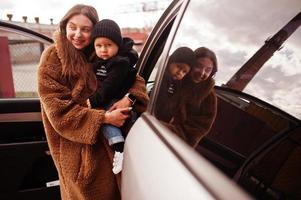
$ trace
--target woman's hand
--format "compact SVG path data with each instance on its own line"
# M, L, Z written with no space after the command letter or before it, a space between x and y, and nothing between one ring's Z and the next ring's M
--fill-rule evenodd
M105 123L113 125L119 127L123 125L125 121L129 116L129 113L131 109L131 107L128 107L124 108L118 108L112 111L108 111L105 113L105 117L104 121Z
M132 106L132 102L130 100L127 96L124 96L123 98L113 104L108 111L110 112L116 109L123 108L127 108Z

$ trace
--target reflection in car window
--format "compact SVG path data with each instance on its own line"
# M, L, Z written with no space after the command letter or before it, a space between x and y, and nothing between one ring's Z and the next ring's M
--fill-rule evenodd
M200 47L208 49L216 54L218 65L218 70L212 81L202 85L212 89L212 94L216 94L216 105L214 101L214 95L210 95L208 103L200 97L206 93L203 88L199 88L192 84L186 83L185 77L192 77L196 82L202 75L196 76L198 67L191 67L190 72L180 81L174 81L171 76L161 83L155 109L155 115L162 123L227 175L235 180L248 191L257 198L262 199L300 198L299 181L293 177L299 174L295 166L301 167L301 162L295 157L300 151L300 129L301 105L300 101L301 97L301 46L300 10L301 4L300 0L284 1L261 0L242 3L238 1L214 1L191 1L186 10L171 47L164 77L168 73L170 61L174 53L180 48L185 47L195 51ZM216 73L216 69L206 67L206 59L197 64L203 71L204 76L212 71ZM274 151L279 153L281 162L274 155ZM183 95L179 90L188 91L188 95ZM271 170L270 163L274 163L275 169ZM199 117L198 112L202 112L206 114ZM283 184L284 179L289 181ZM197 106L195 102L201 102ZM293 161L296 165L289 163Z
M190 44L192 50L202 44L214 50L219 58L220 70L216 77L217 85L224 86L237 71L250 58L270 39L294 17L300 12L300 1L294 0L289 2L264 0L264 1L249 2L243 5L234 1L229 5L224 1L192 2L189 7L183 20L174 45ZM301 72L299 55L301 55L301 28L299 28L286 40L282 46L270 47L265 54L272 54L272 57L261 67L259 71L249 83L243 91L270 103L276 106L300 119L301 115L301 103L296 99L301 99L300 86L300 76ZM273 6L267 12L265 5ZM253 16L260 16L260 21L258 18ZM277 50L273 55L274 48ZM253 76L252 73L247 76Z
M273 36L295 16L300 12L293 4L300 5L301 3L297 1L293 1L289 4L282 2L274 3L276 2L265 0L267 1L250 2L243 5L239 3L234 6L224 5L224 1L218 1L202 2L194 1L189 5L181 23L173 44L172 49L185 45L195 50L198 46L205 46L213 50L217 55L219 63L219 71L216 76L216 85L228 88L227 83L240 67L268 41L268 38ZM218 124L220 121L223 125L214 124L214 135L222 143L244 156L248 155L262 144L276 132L283 130L288 127L288 122L273 111L258 105L258 103L233 96L227 96L219 94L220 98L218 109L222 109L218 114ZM300 92L298 92L301 88L300 82L301 78L301 61L297 55L301 54L300 42L301 36L301 30L297 29L288 40L284 43L283 48L279 48L271 58L262 66L257 74L245 74L242 76L255 76L242 91L270 104L296 117L300 118L301 114ZM268 50L263 52L264 56L271 54L275 47L271 46ZM280 9L284 11L276 19L273 13ZM227 139L222 136L224 131L231 133L231 137ZM263 4L269 4L274 6L268 11L264 8ZM249 140L258 134L258 139L251 144ZM252 62L259 63L263 62L261 56L259 60L255 58ZM253 11L256 11L256 16L261 16L260 20L255 20ZM233 137L240 139L240 143L233 141ZM223 102L231 102L229 105ZM264 134L260 130L265 129ZM244 12L239 12L239 10L244 10ZM222 7L223 12L220 11ZM232 119L225 121L225 119Z
M0 98L4 98L37 97L37 75L36 77L38 63L42 52L46 46L46 45L42 43L31 38L27 37L11 32L0 30L1 40L1 48L6 48L8 53L2 54L1 58L6 60L2 73L5 73L5 77L3 77L1 86L4 91L0 91L1 93Z
M214 81L213 77L217 71L217 60L214 52L205 47L199 47L194 51L187 47L179 47L170 55L161 85L156 106L156 116L164 124L191 146L195 148L203 137L208 133L216 116L216 110L217 102L214 90Z

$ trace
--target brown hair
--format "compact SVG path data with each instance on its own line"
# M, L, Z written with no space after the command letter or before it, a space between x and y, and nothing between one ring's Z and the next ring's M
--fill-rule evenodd
M195 52L195 55L197 59L200 58L209 58L213 63L213 67L212 71L210 75L210 77L213 77L217 71L217 58L214 52L211 50L205 47L201 47L197 48L194 52Z
M75 48L67 39L66 34L66 27L68 22L73 16L82 14L90 19L93 25L94 26L98 21L99 20L97 12L95 8L94 7L82 4L77 4L70 9L61 20L59 24L59 28L61 33L60 36L63 43L62 47L63 47L64 54L66 57L64 58L64 62L65 62L63 66L62 73L63 77L68 78L73 77L71 76L83 76L83 77L85 81L86 77L82 75L88 74L87 73L89 69L87 66L87 61L86 56L83 51L80 51Z

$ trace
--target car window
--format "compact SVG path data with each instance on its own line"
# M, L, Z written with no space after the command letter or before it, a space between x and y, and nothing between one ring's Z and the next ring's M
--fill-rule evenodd
M289 3L285 1L277 1L266 0L262 1L254 1L242 4L238 1L227 2L223 1L191 1L186 10L171 46L158 92L158 97L154 107L154 115L166 127L220 169L231 178L239 176L243 186L257 197L264 193L268 197L275 195L272 199L276 199L282 195L286 196L288 185L274 186L272 180L276 180L281 166L278 161L277 168L269 174L266 162L259 158L270 156L275 148L279 152L285 152L280 159L285 160L291 155L288 146L275 144L283 144L287 142L283 139L295 134L300 123L301 111L300 95L301 65L300 55L301 55L300 1L294 0ZM255 186L260 188L259 184L264 184L269 191L254 191ZM270 158L269 163L277 163L276 159ZM256 165L251 164L255 158ZM300 183L292 181L292 185ZM270 9L265 9L268 4ZM246 184L252 183L253 187Z
M1 80L0 98L18 98L37 97L37 68L41 54L47 45L40 42L32 38L21 35L14 32L9 31L5 30L0 30L0 34L1 56L1 77L0 82Z
M199 75L201 80L204 75L212 73L212 68L204 69L204 63L199 64L202 72L194 67L182 81L174 81L186 72L178 68L178 74L166 75L167 82L161 85L160 89L162 97L156 104L159 118L170 124L174 122L176 126L180 125L174 121L178 120L185 124L171 129L179 131L182 138L186 138L192 146L196 146L203 136L209 133L211 127L222 127L218 125L212 125L216 118L215 114L219 117L219 112L227 111L233 114L232 118L220 120L225 131L232 131L232 138L236 135L237 139L242 139L242 143L239 145L222 142L244 156L248 156L251 152L277 132L288 127L288 121L272 111L262 107L255 102L241 96L217 94L219 102L217 106L218 112L209 109L215 109L214 96L208 88L214 84L223 88L229 88L236 91L242 92L267 103L297 118L301 117L300 102L300 84L301 77L299 53L300 55L300 47L301 29L291 27L288 33L293 35L285 39L283 43L273 45L276 39L272 37L280 30L294 17L299 13L298 9L288 9L292 6L279 1L277 5L269 0L250 3L249 7L243 4L241 9L232 9L235 8L216 1L204 2L192 1L189 5L182 20L169 53L169 58L179 48L186 47L194 51L200 50L200 54L209 54L213 52L217 58L217 73L213 75L213 82L203 82L208 85L196 87L186 81ZM246 65L250 58L254 59L250 65L253 70L246 73L240 72L242 77L251 77L246 87L237 88L231 85L231 81L237 77L236 73L241 67ZM184 64L192 60L188 57L184 58L186 53L179 53L179 60ZM274 4L274 8L267 13L262 5L267 3ZM196 138L187 138L194 132L203 133ZM255 132L259 139L252 144L248 140L255 136ZM256 16L262 16L259 20L255 20L253 10L256 10ZM282 15L273 15L281 7ZM173 112L180 107L179 114ZM186 90L179 94L176 90ZM168 65L164 74L168 74ZM258 73L254 72L256 68L260 69ZM198 115L197 109L203 109L198 111L203 115ZM174 115L183 115L178 119ZM261 129L265 129L265 134L261 133ZM179 98L186 98L183 103ZM268 43L272 43L267 46L261 47ZM223 12L219 11L223 5ZM218 135L222 134L218 128ZM242 8L245 12L239 12ZM243 85L242 81L237 83ZM170 116L159 116L162 114ZM211 97L212 102L208 101ZM217 93L212 89L213 93Z
M297 19L289 26L285 27L289 22L292 19L298 14L300 19L300 9L293 7L301 4L297 1L292 1L288 4L284 1L275 2L268 0L237 6L234 0L231 5L224 5L223 2L212 1L204 3L192 1L183 19L173 46L176 48L182 45L189 45L193 50L200 46L205 46L215 51L218 57L218 72L215 77L216 85L236 89L230 82L238 78L237 71L257 52L258 59L253 61L253 65L260 64L258 73L250 72L239 75L247 79L246 76L252 78L245 87L239 90L261 99L279 108L300 119L301 115L301 104L295 100L300 98L300 76L301 72L299 56L301 52L300 47L301 30ZM263 6L269 4L274 5L268 12ZM268 42L267 51L262 50L258 52L261 47ZM284 40L284 44L276 40ZM262 16L258 19L253 15ZM271 38L277 33L277 38ZM266 54L260 58L259 54ZM224 12L219 12L221 7ZM243 14L238 10L244 10ZM278 33L283 28L282 33ZM277 43L273 47L273 42ZM273 14L279 11L277 15ZM256 9L256 13L252 12Z

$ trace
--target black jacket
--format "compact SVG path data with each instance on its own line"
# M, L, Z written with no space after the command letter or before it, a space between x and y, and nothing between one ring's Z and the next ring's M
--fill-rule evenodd
M123 46L120 50L118 55L108 60L104 60L100 59L93 63L93 69L96 75L97 79L97 91L89 98L92 108L98 107L102 107L106 105L114 99L120 99L124 96L135 81L136 77L137 71L134 67L138 59L138 55L136 51L132 49L134 42L129 38L123 38Z
M166 71L163 77L162 83L158 96L157 103L155 111L156 116L158 119L168 123L172 118L173 116L174 111L178 108L178 102L180 98L179 94L181 87L181 81L174 80L167 71Z

